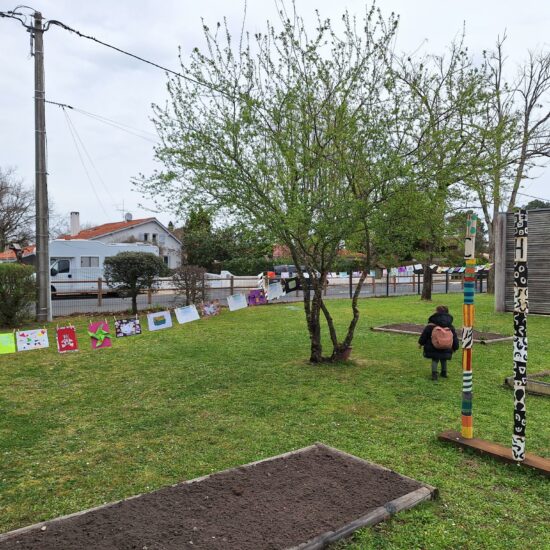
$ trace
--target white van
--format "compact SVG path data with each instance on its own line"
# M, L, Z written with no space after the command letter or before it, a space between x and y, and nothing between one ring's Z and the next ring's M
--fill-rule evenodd
M116 243L108 244L95 240L73 239L69 240L57 239L49 242L50 264L50 279L51 291L53 295L76 293L98 293L98 278L103 278L105 258L114 256L120 252L148 252L159 256L159 248L154 245L142 243ZM105 283L103 289L107 290Z

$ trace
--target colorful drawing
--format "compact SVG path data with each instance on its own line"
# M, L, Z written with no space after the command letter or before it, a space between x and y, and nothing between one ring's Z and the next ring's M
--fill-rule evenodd
M28 351L38 349L49 348L49 343L47 331L45 328L39 329L16 332L16 345L18 351Z
M79 350L78 345L75 327L71 326L64 327L58 327L56 330L56 336L57 348L59 353L63 353L77 351Z
M88 327L88 335L91 337L92 350L108 348L112 347L111 336L109 326L107 321L100 321L98 322L90 323Z
M0 354L7 354L16 352L16 348L15 341L13 333L2 333L0 336Z
M202 316L205 317L214 316L219 315L220 309L219 300L213 300L213 301L202 303L200 307Z
M227 298L229 309L230 311L234 311L245 308L248 306L245 294L235 294L231 295Z
M199 314L195 305L190 305L175 309L175 313L178 323L182 324L194 321L201 319L200 318Z
M164 311L160 312L150 313L147 315L148 325L148 330L153 331L161 330L172 327L172 319L171 315L169 311Z
M472 355L474 318L475 314L475 308L474 304L476 267L475 250L475 245L477 217L474 213L467 216L467 223L465 241L465 267L460 269L464 274L464 295L462 341L462 362L463 376L461 418L461 433L463 438L469 439L473 438L473 418L472 414L473 388Z
M525 457L526 425L526 411L525 398L526 394L528 345L527 334L528 296L528 271L527 254L528 222L527 211L520 210L514 214L515 222L514 278L514 339L513 352L514 374L514 409L512 445L513 458L517 461L523 461Z
M141 324L139 319L135 318L136 319L115 319L115 334L116 338L138 335L142 334Z
M248 299L248 305L251 306L263 305L267 304L267 300L265 294L265 292L261 289L254 289L249 292Z

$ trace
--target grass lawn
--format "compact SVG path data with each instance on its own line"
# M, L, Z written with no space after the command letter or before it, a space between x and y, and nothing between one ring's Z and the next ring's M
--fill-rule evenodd
M451 428L460 429L461 376L460 354L451 361L449 379L431 382L428 361L422 358L414 336L370 332L370 326L399 322L423 323L438 301L449 304L457 326L461 326L461 295L436 297L433 304L421 303L416 296L360 300L361 319L356 332L351 365L308 366L308 342L301 304L252 308L153 333L115 341L112 349L91 351L83 317L78 319L81 352L59 355L51 332L52 349L0 356L0 532L76 511L294 449L320 441L440 488L440 500L420 506L372 529L365 529L336 547L340 549L399 548L483 549L550 548L550 483L541 474L466 453L436 440L437 432ZM507 445L511 443L513 400L511 388L503 387L504 378L512 374L512 342L474 346L474 435ZM527 396L527 451L550 456L550 402L547 397ZM528 319L530 373L550 368L550 318L532 316ZM512 334L511 314L493 314L490 296L477 296L476 329ZM349 317L349 300L332 300L329 306L341 328Z

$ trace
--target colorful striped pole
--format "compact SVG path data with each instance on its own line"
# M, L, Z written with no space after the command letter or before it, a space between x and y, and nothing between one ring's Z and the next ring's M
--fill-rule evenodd
M462 396L462 423L461 434L463 438L468 439L473 438L472 399L473 393L472 362L473 329L474 321L474 303L476 270L475 247L476 227L478 217L474 214L469 214L467 220L465 247L464 297L463 312L462 347L463 389Z
M528 270L527 257L528 223L527 211L519 210L515 215L514 290L514 344L513 349L514 371L514 425L512 443L512 450L513 458L517 461L523 461L525 456L526 409L525 404L527 369L527 324L528 302Z

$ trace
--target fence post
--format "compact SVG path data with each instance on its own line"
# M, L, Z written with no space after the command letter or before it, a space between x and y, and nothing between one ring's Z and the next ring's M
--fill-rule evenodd
M102 277L99 277L98 280L98 306L102 306L102 281L103 283Z
M390 278L389 269L387 270L386 283L386 294L387 298L389 296Z
M230 295L233 295L234 293L234 277L235 276L231 275L230 280Z
M395 274L393 277L393 288L394 294L396 293L397 289L397 277Z
M353 274L351 270L349 272L349 297L351 300L353 293L353 278L352 280Z
M445 276L446 277L445 282L445 293L448 294L449 290L449 273L450 272L446 271Z
M418 273L417 276L417 294L419 294L421 293L420 286L420 273Z

